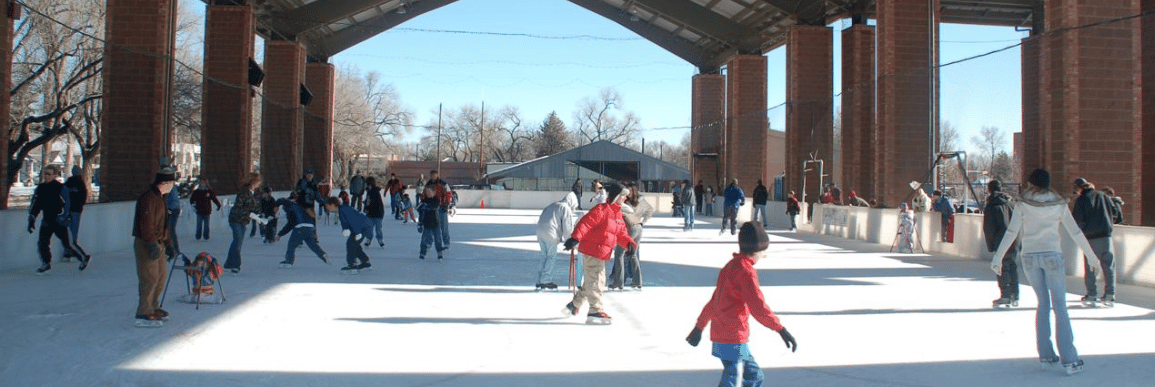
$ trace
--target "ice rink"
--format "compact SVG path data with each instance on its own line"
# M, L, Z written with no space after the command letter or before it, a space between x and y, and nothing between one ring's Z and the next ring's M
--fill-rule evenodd
M302 245L294 268L278 269L288 238L266 245L258 237L245 239L242 274L222 276L227 303L199 307L177 301L187 291L182 273L175 274L164 305L172 319L160 329L134 328L133 317L137 301L137 280L131 251L98 255L83 274L71 263L55 263L48 276L34 276L34 260L25 268L0 272L0 362L2 386L715 386L722 366L710 353L708 328L701 346L691 347L684 340L713 290L718 270L737 249L736 236L718 234L716 218L700 218L696 231L683 233L680 219L661 215L648 223L641 243L644 289L607 292L607 312L614 318L612 326L585 326L584 317L562 318L560 312L571 296L565 289L568 255L558 254L553 279L564 287L556 292L533 291L541 259L534 232L538 211L465 209L451 219L452 244L444 262L417 260L419 236L413 225L385 219L386 247L367 247L374 269L355 276L338 274L346 256L339 226L320 225L320 242L334 264L326 266ZM1077 300L1084 290L1080 278L1068 278L1068 299L1077 347L1086 363L1085 372L1067 378L1061 368L1039 369L1034 338L1034 292L1024 283L1020 307L997 311L989 306L999 291L986 262L936 256L889 253L887 247L771 228L771 254L757 266L767 302L798 340L798 352L789 352L776 334L752 321L751 347L771 386L1155 386L1155 290L1121 285L1116 308L1083 308ZM223 261L232 237L218 233L209 241L195 241L184 224L180 247L189 257L206 250Z

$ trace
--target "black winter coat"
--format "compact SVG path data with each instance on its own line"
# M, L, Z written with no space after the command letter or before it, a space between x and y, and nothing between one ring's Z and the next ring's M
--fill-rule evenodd
M753 204L758 205L765 205L768 200L768 192L767 188L763 185L758 185L753 192Z
M1012 198L1004 192L997 192L987 198L983 211L983 229L987 246L990 252L996 251L1005 233L1011 217L1013 210Z
M376 187L370 187L367 191L368 195L367 202L365 209L366 216L370 218L384 218L384 206L380 188Z
M1112 219L1110 209L1113 204L1110 197L1100 191L1093 189L1084 189L1076 200L1072 214L1077 224L1088 240L1111 236L1113 229Z

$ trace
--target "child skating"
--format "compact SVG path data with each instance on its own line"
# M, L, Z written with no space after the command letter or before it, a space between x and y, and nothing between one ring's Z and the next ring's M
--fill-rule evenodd
M304 242L317 256L324 264L329 264L326 253L318 244L314 218L308 215L307 211L296 202L296 191L288 199L278 199L277 203L285 209L286 223L283 229L276 235L275 240L291 232L284 260L279 264L279 268L292 268L295 262L295 250Z
M417 207L419 216L418 225L418 230L422 235L420 245L420 252L419 259L424 260L427 252L431 244L435 244L439 263L443 258L443 252L445 249L441 233L439 211L441 201L439 199L433 186L427 185L422 194L422 198Z
M356 274L371 267L368 257L360 243L363 236L369 232L371 227L369 220L364 214L348 205L341 204L340 199L335 197L329 197L325 203L326 210L330 213L337 213L342 230L342 234L348 238L346 242L347 258L347 266L341 269L342 274Z
M770 241L759 222L745 222L741 228L738 236L740 251L720 270L715 290L711 299L702 310L692 331L686 339L689 344L695 347L700 342L703 330L708 324L712 324L710 339L713 343L712 354L723 362L723 371L719 386L737 386L739 363L743 365L743 387L760 386L763 380L763 373L751 354L747 342L750 333L748 319L751 315L761 324L779 333L786 345L792 352L797 350L797 342L766 304L760 288L757 273L753 266L765 256Z
M582 262L583 280L580 289L573 297L572 301L566 305L562 312L567 317L576 316L583 303L588 301L590 305L586 323L606 325L611 324L611 317L605 312L601 299L605 290L605 272L606 264L612 257L614 246L621 246L629 249L628 254L633 254L637 245L629 236L621 211L621 205L627 198L629 191L616 184L607 184L604 189L607 202L598 204L579 220L570 237L565 243L565 250L571 250L576 247L583 257Z

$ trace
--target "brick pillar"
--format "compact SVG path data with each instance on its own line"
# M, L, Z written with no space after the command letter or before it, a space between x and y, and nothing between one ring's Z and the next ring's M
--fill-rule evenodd
M164 154L166 116L170 100L166 96L166 85L171 80L172 48L174 44L175 9L168 7L176 3L166 0L108 0L106 8L106 40L103 65L103 109L102 113L100 195L101 202L135 200L150 184L159 168L160 157Z
M844 190L851 189L856 190L860 196L868 199L876 199L881 195L877 190L875 172L875 150L876 132L874 107L875 101L875 27L863 24L855 24L842 31L842 67L841 126L841 161L842 185Z
M1136 111L1140 105L1136 100L1136 67L1133 42L1136 25L1133 20L1100 25L1095 27L1053 32L1045 37L1042 45L1043 93L1049 96L1043 100L1043 166L1051 171L1054 188L1061 192L1069 192L1075 177L1084 177L1099 188L1110 186L1128 203L1136 203L1124 207L1125 217L1133 221L1140 216L1141 204L1142 148L1135 145L1143 142L1138 129ZM1075 0L1046 0L1045 27L1050 31L1094 23L1132 14L1135 10L1131 0L1105 0L1094 2Z
M251 144L252 114L251 88L247 80L249 60L253 55L254 32L252 7L247 5L208 5L206 12L204 70L206 77L203 84L202 135L202 151L201 164L202 178L210 179L217 194L232 194L238 191L240 181L253 169Z
M936 115L931 115L937 108L938 89L931 84L937 84L938 73L932 67L937 61L938 14L931 18L930 9L939 10L939 0L879 0L877 4L878 64L877 118L878 132L876 170L880 206L895 207L902 201L909 201L912 191L908 183L913 180L925 183L929 181L929 171L936 148L938 133Z
M335 68L331 63L309 62L306 66L306 85L314 95L310 104L305 108L304 123L304 154L302 161L304 169L317 169L317 176L321 176L328 180L332 178L333 125Z
M1022 145L1020 157L1020 183L1025 182L1031 171L1042 166L1043 133L1042 122L1044 99L1049 97L1041 92L1042 70L1040 64L1042 58L1040 50L1043 37L1034 36L1023 39L1021 49L1022 140Z
M727 183L730 178L737 178L741 187L747 192L752 192L758 179L768 179L766 168L766 158L768 121L767 114L767 58L761 55L748 55L740 54L731 58L727 65L727 112L724 151L721 156L725 164L724 171Z
M692 126L691 137L692 151L693 155L712 154L714 156L696 156L693 160L693 181L702 180L706 186L723 187L722 180L725 175L720 157L723 152L722 145L725 111L725 77L720 74L697 74L692 79Z
M1141 179L1138 185L1142 192L1137 195L1134 208L1127 209L1131 217L1128 223L1146 226L1155 226L1155 15L1150 15L1139 19L1138 50L1139 66L1136 70L1140 78L1140 87L1139 126L1137 130L1142 138L1141 161ZM1155 12L1155 0L1140 0L1140 12Z
M302 46L297 42L268 39L265 46L265 69L267 75L264 82L264 96L262 110L262 121L260 171L263 182L274 190L287 190L292 188L297 180L303 173L302 161L303 147L303 108L299 101L300 87L304 79L305 67L305 54Z
M12 60L11 56L14 21L8 12L2 12L4 25L0 29L0 90L11 90ZM8 198L10 186L8 182L8 137L3 137L0 141L0 210L8 209ZM0 93L0 117L9 117L10 111L10 93ZM8 134L7 128L2 132ZM12 4L8 0L5 4Z
M807 201L814 202L820 197L821 178L816 164L813 172L808 173L805 179L806 187L802 187L803 181L802 161L810 159L812 153L814 158L824 160L825 170L833 174L834 166L833 132L832 125L833 51L832 30L824 26L796 25L789 30L786 45L786 101L786 189L796 191L800 196L805 189Z

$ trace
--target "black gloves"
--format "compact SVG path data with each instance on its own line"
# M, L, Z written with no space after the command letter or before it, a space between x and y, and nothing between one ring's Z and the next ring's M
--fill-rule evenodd
M637 244L632 244L627 247L625 254L626 256L631 257L635 256L635 255L637 251Z
M33 233L35 229L35 222L36 218L35 216L30 214L28 217L28 227L27 229L29 233Z
M570 237L572 238L567 239L564 244L564 250L569 251L567 250L572 250L579 242L577 239Z
M160 243L145 243L149 254L149 259L156 259L161 257Z
M797 344L795 338L787 331L788 330L784 328L778 332L785 343L786 347L792 350L792 352L796 352Z
M702 330L695 327L690 333L685 340L691 345L696 347L699 343L701 339L702 335Z

